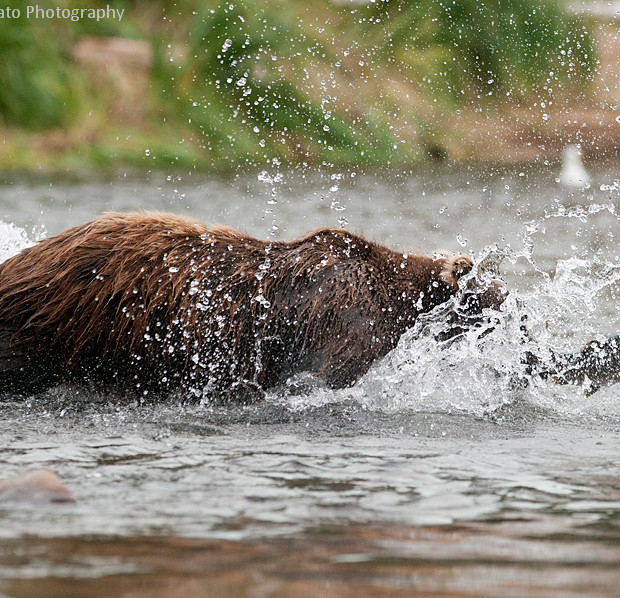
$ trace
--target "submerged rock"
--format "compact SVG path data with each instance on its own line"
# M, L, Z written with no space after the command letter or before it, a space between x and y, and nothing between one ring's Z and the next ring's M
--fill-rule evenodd
M55 473L48 470L34 470L18 474L0 481L0 504L9 503L35 504L36 505L56 503L73 503L77 502L72 494Z

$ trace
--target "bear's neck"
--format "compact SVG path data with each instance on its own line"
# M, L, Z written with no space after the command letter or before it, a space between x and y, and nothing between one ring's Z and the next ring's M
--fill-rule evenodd
M443 280L441 274L445 265L445 258L436 259L422 256L396 254L399 258L391 260L393 277L390 294L397 306L398 318L405 330L413 325L419 314L431 311L435 307L443 303L453 296L457 290Z

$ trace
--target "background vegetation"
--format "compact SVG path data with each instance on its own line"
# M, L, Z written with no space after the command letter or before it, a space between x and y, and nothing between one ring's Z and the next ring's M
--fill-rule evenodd
M179 165L200 168L231 168L244 163L258 165L270 161L386 164L407 164L444 153L442 135L436 134L443 115L469 109L490 110L507 102L535 102L550 95L581 93L587 86L595 66L592 38L583 21L565 11L556 0L376 0L363 4L322 0L233 0L229 2L186 0L84 2L80 0L38 1L40 8L114 7L126 9L122 21L25 19L27 1L10 3L23 12L20 19L0 19L0 167L96 167L125 164L157 166ZM113 95L123 95L112 79L94 75L75 58L74 47L85 36L108 36L149 42L154 60L142 98L133 90L116 101L145 106L130 122L113 110Z

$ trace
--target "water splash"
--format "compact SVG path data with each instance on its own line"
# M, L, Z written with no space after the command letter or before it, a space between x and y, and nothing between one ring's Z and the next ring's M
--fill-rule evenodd
M25 230L11 223L7 223L0 221L0 263L19 253L21 250L34 244L34 241L30 240Z
M617 386L602 390L588 399L580 386L557 386L552 379L532 372L531 360L550 365L555 354L578 352L589 340L605 338L606 334L617 334L618 330L601 333L600 309L609 309L609 295L617 296L620 279L620 265L598 256L587 258L572 257L558 261L554 277L539 267L534 256L534 237L540 230L540 223L527 223L522 234L523 246L517 250L495 244L485 247L478 255L471 274L462 281L464 286L474 284L483 288L496 277L502 264L523 260L539 275L536 287L528 291L511 290L500 311L485 310L488 320L470 328L456 340L441 340L451 313L458 308L458 299L454 299L419 317L415 326L403 335L396 349L379 362L351 389L335 392L313 384L307 379L292 381L291 386L294 390L286 400L293 410L352 400L362 408L390 413L405 412L457 413L483 417L506 417L513 413L548 413L565 416L617 417L620 413ZM587 209L567 210L563 208L544 217L586 217L611 206L591 206Z

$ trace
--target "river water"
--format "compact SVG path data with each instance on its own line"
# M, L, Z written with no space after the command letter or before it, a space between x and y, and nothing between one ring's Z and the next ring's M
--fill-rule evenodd
M496 263L512 294L490 333L441 350L431 341L433 321L408 336L353 388L334 391L296 381L257 405L228 407L169 400L155 406L80 388L61 387L30 399L8 398L0 404L0 478L32 468L52 468L75 494L79 504L46 508L8 505L0 509L0 596L310 596L503 595L616 595L620 577L620 385L606 387L588 397L579 386L562 386L525 376L517 326L526 315L532 346L538 352L579 350L587 341L619 333L620 255L620 165L592 165L592 186L584 191L559 188L556 166L499 169L446 165L411 173L364 173L326 168L319 172L273 170L220 178L196 175L118 173L100 177L0 176L0 257L5 258L44 235L50 235L109 210L169 210L236 227L258 236L288 239L321 225L343 226L399 249L467 251L484 264Z

